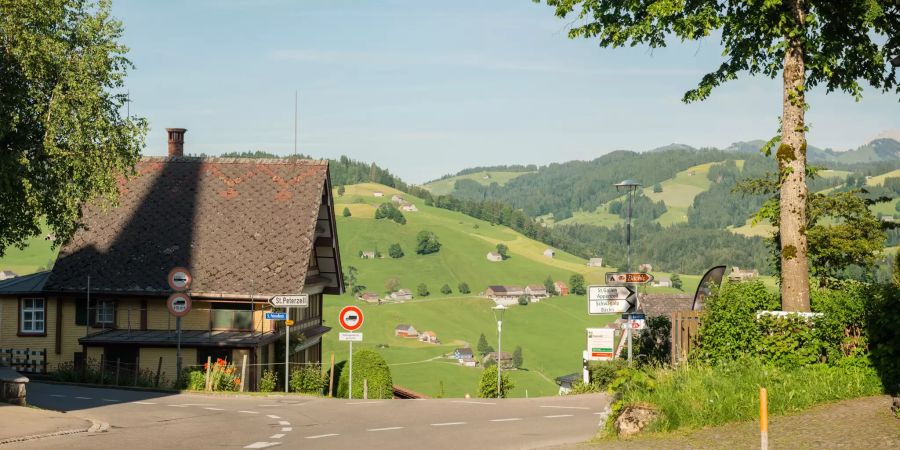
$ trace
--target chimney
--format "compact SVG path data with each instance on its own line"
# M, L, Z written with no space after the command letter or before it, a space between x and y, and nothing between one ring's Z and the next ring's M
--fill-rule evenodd
M187 130L183 128L166 128L168 135L168 157L184 157L183 147L184 149L184 134Z

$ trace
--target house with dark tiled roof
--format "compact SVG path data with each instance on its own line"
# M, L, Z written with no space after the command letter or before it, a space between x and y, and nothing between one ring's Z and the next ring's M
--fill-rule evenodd
M407 324L400 324L395 327L395 336L404 337L417 337L419 334L417 330L411 325Z
M265 320L271 296L308 294L308 308L288 308L289 318L294 321L289 359L296 364L321 361L321 337L331 329L322 324L323 297L344 292L328 161L283 159L201 158L183 156L184 129L169 129L169 157L143 157L130 174L120 176L118 206L97 199L82 206L81 226L67 242L63 242L52 270L0 282L0 341L6 349L46 349L46 365L51 371L61 363L80 365L85 361L119 361L124 367L163 372L169 381L177 378L175 319L166 305L173 290L166 278L174 267L184 267L191 273L189 311L181 319L181 366L186 367L205 363L208 357L241 363L246 355L250 367L247 382L254 389L263 369L276 367L275 348L285 348L284 322Z

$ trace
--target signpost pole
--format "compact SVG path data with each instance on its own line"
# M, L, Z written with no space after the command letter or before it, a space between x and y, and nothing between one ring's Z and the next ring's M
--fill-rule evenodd
M289 349L290 325L285 323L285 363L284 392L288 394L289 386L289 356L290 352ZM286 314L288 313L288 308L285 308Z
M181 372L182 368L181 345L181 318L179 315L176 319L177 350L176 351L176 383L180 386Z
M352 359L353 355L352 345L353 341L349 341L349 364L348 387L348 399L352 399L352 369L353 363Z

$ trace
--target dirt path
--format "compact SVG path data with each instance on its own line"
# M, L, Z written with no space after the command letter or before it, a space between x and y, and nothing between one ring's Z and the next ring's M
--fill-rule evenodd
M887 396L877 396L843 401L819 406L797 414L770 418L769 435L769 449L900 449L900 419L893 416L890 410L891 399ZM583 445L579 448L627 449L659 448L674 449L744 449L759 448L759 422L743 422L688 432L649 435L626 441L601 441Z

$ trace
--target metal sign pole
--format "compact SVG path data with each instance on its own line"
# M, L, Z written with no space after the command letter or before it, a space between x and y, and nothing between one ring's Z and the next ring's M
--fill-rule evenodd
M498 374L497 385L497 399L501 398L501 364L502 356L501 358L502 346L502 320L498 320L498 341L497 364L497 370Z
M349 341L349 359L348 392L348 399L352 399L352 367L353 363L352 359L353 353L352 347L353 341Z
M629 197L628 219L627 224L626 240L627 247L626 272L631 271L631 232L632 210L634 198L634 189L631 189ZM632 327L632 314L629 314L627 335L628 361L629 366L632 365L632 342L633 338Z
M286 333L285 334L285 374L284 381L285 379L284 392L288 394L289 386L289 347L290 325L287 325L286 321L285 326ZM285 309L286 314L289 314L287 306Z
M177 340L176 363L176 374L177 384L180 384L181 372L182 368L181 345L181 317L176 317L176 328Z

